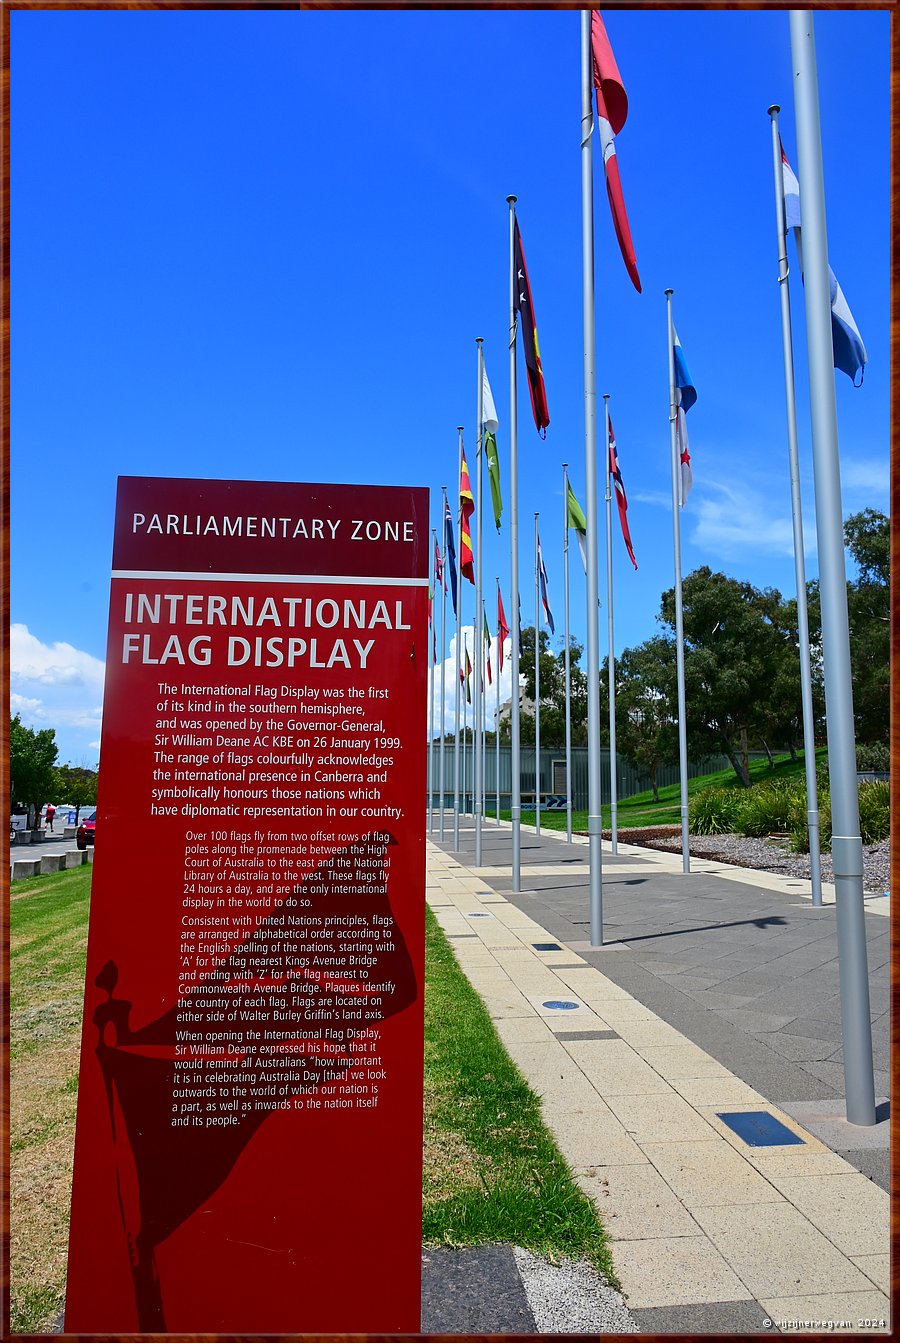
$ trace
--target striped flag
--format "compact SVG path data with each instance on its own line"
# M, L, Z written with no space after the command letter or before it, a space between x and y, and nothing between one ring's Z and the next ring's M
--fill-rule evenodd
M548 580L543 560L539 537L538 538L537 545L540 594L546 623L549 627L551 634L555 633L555 626L548 598ZM536 630L536 641L538 636Z
M513 283L514 307L521 322L524 353L527 369L530 397L535 425L543 438L550 421L537 335L536 321L528 276L517 219L514 225L514 260Z
M497 625L498 653L498 670L502 672L504 653L504 647L505 641L509 636L509 628L507 623L503 606L501 592L498 584L497 598L498 602Z
M567 529L575 529L580 554L585 574L587 573L586 550L586 521L582 510L572 489L571 485L567 480Z
M482 413L485 457L487 462L493 512L497 532L501 531L502 499L500 481L500 469L496 438L499 423L485 367L482 362Z
M471 696L471 682L472 666L469 655L468 648L465 648L465 670L460 669L460 677L465 687L465 695L467 704L471 705L472 701Z
M434 564L434 574L436 582L446 592L446 583L444 575L443 562L439 545L435 536L434 547L435 547Z
M460 490L460 569L463 577L467 579L474 585L474 557L471 538L470 519L475 508L464 448L461 455Z
M834 367L849 376L855 387L862 384L867 354L861 335L834 273L829 264L830 300L831 304L833 357ZM801 234L800 193L799 183L781 145L785 209L785 230L793 227L801 272L803 268ZM855 381L859 373L859 384Z
M449 564L450 576L450 589L453 605L454 615L456 614L457 600L457 587L456 556L452 522L449 500L445 498L445 514L444 518L445 530L445 560Z
M642 291L624 200L616 155L615 136L623 127L627 118L628 100L601 16L595 9L591 15L591 39L594 87L596 96L598 124L607 190L616 234L627 271L637 291Z
M492 643L486 612L484 610L484 636L486 649L485 656L486 677L488 685L492 685L491 649Z
M627 517L628 504L625 489L620 470L616 443L611 419L609 425L609 470L614 483L616 499L623 538L631 561L635 568L639 568L634 555Z
M689 450L685 416L697 399L697 393L692 380L677 333L675 333L674 341L676 423L676 447L679 458L681 474L680 503L683 508L693 484L691 461Z

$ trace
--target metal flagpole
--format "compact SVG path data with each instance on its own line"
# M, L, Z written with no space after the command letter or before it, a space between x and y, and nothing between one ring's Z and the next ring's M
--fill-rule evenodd
M819 819L817 790L814 723L801 499L789 288L782 160L778 126L779 105L772 105L768 110L771 119L775 189L780 298L782 325L783 351L796 584L802 708L812 903L816 907L822 907Z
M511 884L513 893L521 892L521 802L519 712L519 647L518 508L516 333L514 240L516 196L507 196L509 206L509 252L510 292L509 349L510 375L510 542L511 604L511 814L512 838Z
M462 663L460 675L460 699L462 715L461 744L461 813L465 814L468 808L467 751L468 704L466 693L468 679L465 675L465 661L468 650L467 638L463 634Z
M500 826L500 656L499 651L496 663L497 670L496 685L495 747L496 759L496 824ZM499 596L500 588L498 575L496 579L498 596L498 611L499 609ZM501 638L498 620L497 641L499 646Z
M476 524L475 581L476 585L475 604L476 611L474 636L475 650L475 719L474 768L475 866L479 868L482 864L483 760L483 701L484 697L483 674L483 633L479 617L483 615L481 567L482 559L482 510L483 478L483 379L484 373L483 338L476 338L477 352L477 517Z
M605 471L606 489L605 493L606 515L608 616L608 681L609 703L611 836L611 854L617 854L617 766L615 700L615 665L614 642L613 589L611 509L610 435L609 394L604 394L605 426Z
M446 731L445 714L446 634L446 610L447 582L446 573L447 539L445 534L443 553L444 558L441 566L442 580L441 621L441 713L440 722L441 734L439 752L440 786L440 824L439 835L440 841L444 842L446 789L445 776L445 741ZM446 486L442 486L442 518L446 519L447 509Z
M458 519L459 551L457 561L456 645L455 710L454 788L454 851L459 851L460 777L460 680L459 671L461 664L462 541L461 529L462 515L461 506L457 510ZM457 478L461 479L463 444L463 426L458 426L458 467Z
M569 532L567 463L563 463L564 533L564 614L565 636L564 661L565 675L565 735L566 757L566 818L567 842L572 843L571 752L570 654L569 593Z
M790 11L790 25L799 175L803 216L804 275L812 437L832 823L832 859L834 872L847 1121L858 1126L876 1123L862 864L841 496L822 153L813 16L811 12Z
M433 833L434 789L434 689L435 653L434 603L432 598L431 605L431 635L430 642L431 670L429 699L430 715L428 758L428 785L429 789L428 814L428 834ZM437 548L436 529L432 528L432 532L435 551Z
M685 688L680 533L681 475L677 446L677 407L674 353L674 325L672 313L672 288L664 290L667 298L668 330L669 410L672 474L673 530L675 582L676 648L678 720L680 800L683 869L686 874L690 871L687 789L687 764Z
M602 900L602 817L599 696L598 563L596 478L596 358L595 347L592 136L593 130L592 97L592 59L590 39L591 12L583 9L581 17L582 140L581 145L582 189L583 280L585 439L587 638L588 780L589 789L588 822L590 876L590 946L600 946L603 942Z
M539 515L536 511L534 515L535 535L535 824L536 834L540 836L540 670L539 666L540 648L540 600L539 577Z

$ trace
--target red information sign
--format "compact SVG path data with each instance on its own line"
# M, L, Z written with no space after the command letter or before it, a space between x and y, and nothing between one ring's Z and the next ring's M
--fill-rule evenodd
M117 504L96 849L93 875L65 1322L68 1332L314 1333L418 1332L420 1299L426 634L428 541L426 490L122 477Z

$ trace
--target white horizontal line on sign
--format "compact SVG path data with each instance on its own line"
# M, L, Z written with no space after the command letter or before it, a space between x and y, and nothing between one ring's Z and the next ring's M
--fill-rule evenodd
M429 578L407 578L374 576L271 574L208 572L132 570L113 570L111 576L115 579L180 580L221 582L226 581L257 583L285 582L299 584L346 584L372 586L429 586Z

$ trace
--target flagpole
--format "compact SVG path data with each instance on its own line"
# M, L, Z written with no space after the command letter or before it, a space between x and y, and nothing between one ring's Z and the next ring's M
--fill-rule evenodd
M564 614L565 636L564 662L565 672L565 732L566 754L566 818L567 842L572 843L571 757L571 714L570 691L570 634L569 611L569 531L567 463L563 463L564 535Z
M802 709L812 903L814 907L822 907L820 843L811 670L797 427L790 299L789 289L782 158L778 126L779 105L773 104L768 110L771 120L775 190L780 299L782 326L783 352L796 585Z
M535 828L536 834L540 836L540 670L539 666L540 648L540 588L539 565L539 515L536 511L534 515L535 537Z
M429 699L430 703L430 715L428 761L429 800L428 805L428 834L433 833L434 789L434 691L435 651L434 602L432 598L431 605L431 636L430 640L431 666L430 691ZM436 529L432 528L432 533L435 552L437 547Z
M478 618L479 613L483 615L481 564L482 554L483 430L483 379L484 373L483 338L476 338L477 354L477 514L476 526L475 581L476 586L475 603L476 610L475 629L475 735L474 752L475 867L482 866L483 758L482 722L483 694L483 645L482 628Z
M582 137L581 146L582 187L584 373L586 526L587 554L587 639L588 778L589 787L588 826L590 875L590 941L592 948L603 944L602 895L602 812L599 695L598 567L596 461L596 359L594 297L593 188L592 136L593 132L590 11L584 9L581 14Z
M439 752L440 780L440 825L439 834L440 842L444 842L446 789L445 776L445 738L446 734L445 713L446 696L445 691L446 657L446 609L447 583L445 567L447 551L446 535L444 541L444 559L441 566L442 588L441 611L441 733ZM446 518L447 512L446 486L442 486L442 518Z
M456 655L457 673L455 679L455 738L454 761L454 851L459 851L460 781L460 694L461 640L462 562L462 511L458 507L458 533L460 537L460 548L457 565L456 639ZM458 426L458 467L457 478L461 479L463 445L463 426Z
M606 483L605 499L606 511L608 620L608 642L609 646L608 663L610 757L611 847L611 854L617 854L617 766L615 700L615 669L613 595L613 563L611 517L610 429L609 394L604 394L606 461L605 477Z
M516 330L514 241L516 196L511 195L506 198L509 205L509 244L510 308L509 331L510 397L510 556L512 621L511 640L511 801L512 851L511 874L512 893L521 892L521 799L519 715L519 634L518 511L517 414Z
M674 566L675 574L674 592L675 597L678 724L680 799L683 872L688 873L690 869L687 792L686 708L685 695L680 525L681 494L680 489L680 466L677 448L677 409L674 352L674 326L672 312L672 288L666 288L665 292L667 299L668 333L669 408L672 485Z
M500 653L498 650L497 667L496 693L495 736L496 770L495 784L496 788L496 821L499 828L500 822ZM499 610L500 588L499 575L496 579L498 596L498 612ZM498 619L497 641L499 650L501 637Z
M863 883L862 843L860 832L836 404L822 152L813 15L791 10L790 27L799 174L802 202L807 344L820 589L832 827L832 856L834 873L847 1122L868 1127L876 1122Z

